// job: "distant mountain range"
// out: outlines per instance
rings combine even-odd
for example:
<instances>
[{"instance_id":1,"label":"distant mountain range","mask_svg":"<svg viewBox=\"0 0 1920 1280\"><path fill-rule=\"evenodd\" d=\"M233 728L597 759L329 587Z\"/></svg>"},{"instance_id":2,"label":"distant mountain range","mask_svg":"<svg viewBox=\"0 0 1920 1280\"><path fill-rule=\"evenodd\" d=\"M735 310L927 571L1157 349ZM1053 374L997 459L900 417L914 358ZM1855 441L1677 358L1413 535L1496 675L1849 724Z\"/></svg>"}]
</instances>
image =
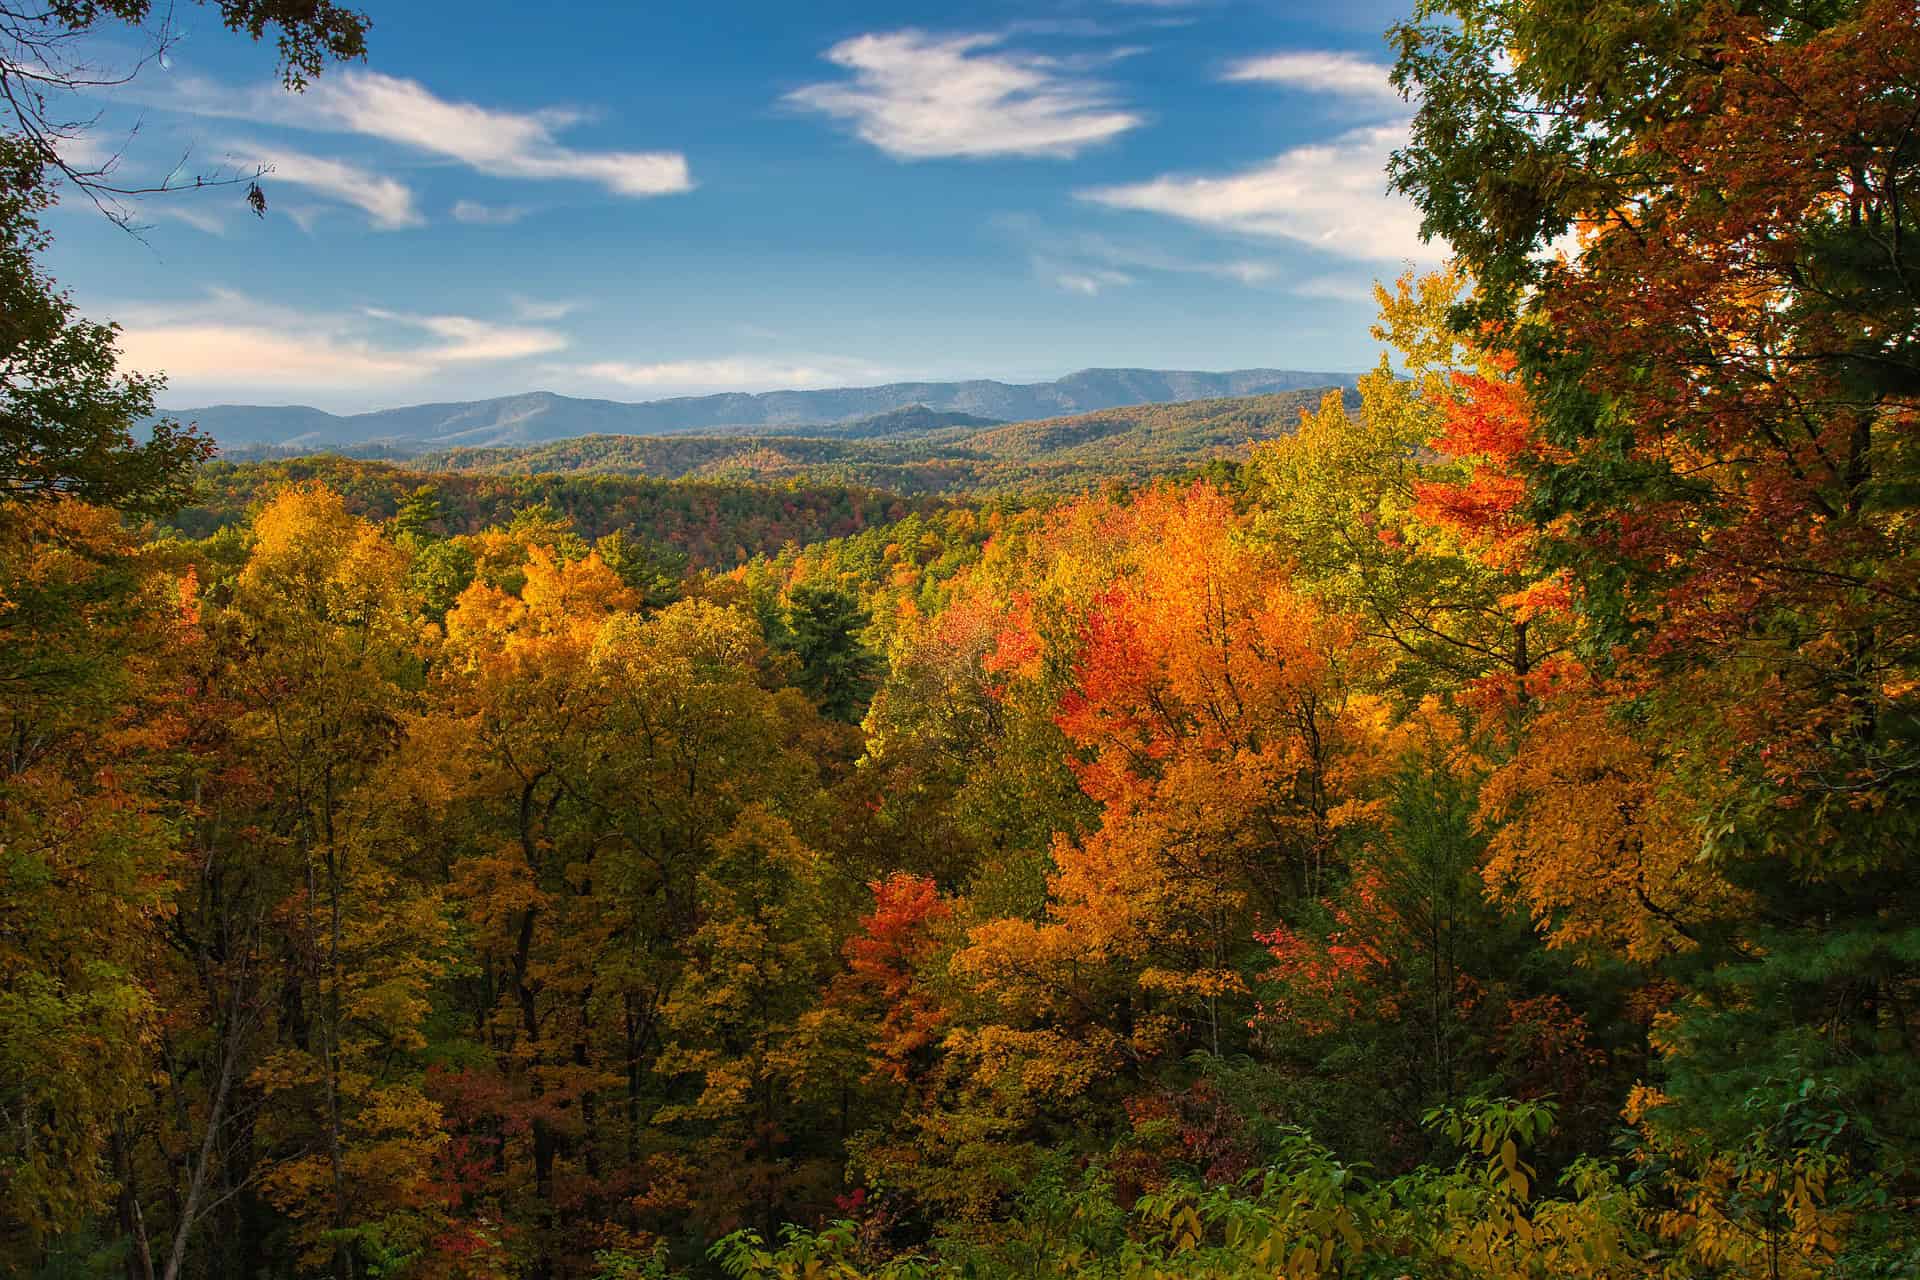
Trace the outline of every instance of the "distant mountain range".
<instances>
[{"instance_id":1,"label":"distant mountain range","mask_svg":"<svg viewBox=\"0 0 1920 1280\"><path fill-rule=\"evenodd\" d=\"M402 453L444 448L535 444L590 435L659 435L732 430L785 431L805 427L814 435L854 436L853 424L866 417L881 421L856 435L897 435L921 423L928 430L1031 420L1126 406L1257 395L1355 384L1353 374L1271 369L1209 372L1090 368L1048 383L1010 384L991 380L897 383L884 386L686 397L638 403L573 398L543 391L479 401L421 405L340 416L307 406L221 405L167 412L175 420L196 422L224 448L304 451L385 446ZM905 423L887 420L904 412Z\"/></svg>"}]
</instances>

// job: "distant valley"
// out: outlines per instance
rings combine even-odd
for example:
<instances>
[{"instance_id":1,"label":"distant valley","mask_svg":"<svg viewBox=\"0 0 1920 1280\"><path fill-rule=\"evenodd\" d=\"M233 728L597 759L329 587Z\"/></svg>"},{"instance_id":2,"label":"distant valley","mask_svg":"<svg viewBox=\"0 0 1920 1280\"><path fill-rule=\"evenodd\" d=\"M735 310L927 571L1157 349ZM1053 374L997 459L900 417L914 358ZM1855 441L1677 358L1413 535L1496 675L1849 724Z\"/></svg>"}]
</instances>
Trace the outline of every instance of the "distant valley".
<instances>
[{"instance_id":1,"label":"distant valley","mask_svg":"<svg viewBox=\"0 0 1920 1280\"><path fill-rule=\"evenodd\" d=\"M801 434L826 438L894 436L1053 418L1121 407L1257 396L1355 384L1353 374L1274 369L1212 372L1090 368L1047 383L1012 384L990 380L896 383L881 386L687 397L635 403L575 398L543 391L486 400L418 405L342 416L305 406L222 405L167 411L167 417L198 424L232 455L328 451L397 456L461 448L533 445L588 436L652 436L697 433Z\"/></svg>"}]
</instances>

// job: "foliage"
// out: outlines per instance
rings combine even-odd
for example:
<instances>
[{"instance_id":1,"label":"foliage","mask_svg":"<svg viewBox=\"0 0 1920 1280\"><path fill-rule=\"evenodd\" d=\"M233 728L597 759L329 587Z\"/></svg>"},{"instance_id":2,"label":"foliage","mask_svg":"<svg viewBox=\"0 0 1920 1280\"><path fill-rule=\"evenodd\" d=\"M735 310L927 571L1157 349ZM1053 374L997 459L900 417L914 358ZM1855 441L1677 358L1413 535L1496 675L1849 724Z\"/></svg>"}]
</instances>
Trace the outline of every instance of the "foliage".
<instances>
[{"instance_id":1,"label":"foliage","mask_svg":"<svg viewBox=\"0 0 1920 1280\"><path fill-rule=\"evenodd\" d=\"M871 695L876 662L873 654L863 646L858 634L870 620L855 597L839 588L803 583L790 589L786 625L789 646L798 662L797 686L811 694L830 718L858 722Z\"/></svg>"},{"instance_id":2,"label":"foliage","mask_svg":"<svg viewBox=\"0 0 1920 1280\"><path fill-rule=\"evenodd\" d=\"M0 515L0 1268L45 1274L772 1277L1888 1277L1920 1274L1916 725L1911 236L1916 15L1904 0L1786 8L1462 0L1429 6L1397 35L1420 115L1395 172L1462 254L1456 269L1380 289L1379 369L1230 465L1091 494L946 503L849 488L775 488L297 460L207 467L208 503L161 529L44 485ZM1156 430L1199 463L1191 435L1250 425L1217 405L955 431L974 483L1100 471L1099 450ZM98 332L71 353L89 395L120 415ZM872 461L899 441L827 440Z\"/></svg>"},{"instance_id":3,"label":"foliage","mask_svg":"<svg viewBox=\"0 0 1920 1280\"><path fill-rule=\"evenodd\" d=\"M29 139L0 133L0 323L0 511L9 517L22 504L47 502L62 496L141 513L173 510L191 497L193 468L213 452L210 441L166 418L152 423L145 441L136 440L136 426L149 418L162 380L118 370L115 325L86 321L38 264L51 239L39 221L55 198L46 175L46 158Z\"/></svg>"},{"instance_id":4,"label":"foliage","mask_svg":"<svg viewBox=\"0 0 1920 1280\"><path fill-rule=\"evenodd\" d=\"M201 537L241 524L260 503L288 484L319 480L341 494L353 512L374 520L393 520L424 485L431 485L440 533L472 537L493 526L511 524L517 511L542 506L570 521L583 537L594 539L618 533L671 559L682 555L699 568L730 568L758 554L777 552L785 545L841 536L938 508L928 500L910 501L867 489L838 485L780 489L728 482L676 483L602 476L443 474L425 475L388 464L322 456L274 462L242 463L214 462L201 469L197 500L172 516L169 523L186 536Z\"/></svg>"},{"instance_id":5,"label":"foliage","mask_svg":"<svg viewBox=\"0 0 1920 1280\"><path fill-rule=\"evenodd\" d=\"M783 484L865 486L908 495L1074 489L1108 478L1140 479L1185 470L1208 460L1245 458L1250 443L1287 434L1316 392L1287 392L1261 396L1133 406L1013 424L966 423L929 429L917 418L903 418L900 430L875 433L892 415L844 430L778 434L680 434L660 436L590 436L536 446L459 449L420 456L410 464L429 471L502 475L612 475Z\"/></svg>"}]
</instances>

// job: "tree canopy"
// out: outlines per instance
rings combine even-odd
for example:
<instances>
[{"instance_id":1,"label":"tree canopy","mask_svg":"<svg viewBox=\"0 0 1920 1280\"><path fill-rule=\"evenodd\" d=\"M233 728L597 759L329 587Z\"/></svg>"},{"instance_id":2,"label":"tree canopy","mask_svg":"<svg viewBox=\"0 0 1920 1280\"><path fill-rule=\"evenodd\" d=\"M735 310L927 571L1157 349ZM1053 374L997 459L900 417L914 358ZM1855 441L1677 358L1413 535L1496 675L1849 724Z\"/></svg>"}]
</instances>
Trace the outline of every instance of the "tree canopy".
<instances>
[{"instance_id":1,"label":"tree canopy","mask_svg":"<svg viewBox=\"0 0 1920 1280\"><path fill-rule=\"evenodd\" d=\"M0 508L0 1270L27 1275L943 1280L1384 1277L1802 1280L1920 1273L1920 704L1913 469L1920 24L1909 0L1570 6L1559 0L1463 0L1426 6L1394 35L1419 116L1393 171L1459 260L1379 287L1378 368L1245 455L1068 494L914 501L864 489L439 471L323 459L204 466L205 500L165 525L138 518L181 501L199 443L171 430L131 441L154 384L115 372L112 331L79 321L34 265L45 186L17 188L20 378L6 384L9 484ZM295 49L351 52L363 28L325 4L222 8L252 35L288 22ZM143 8L60 7L75 31Z\"/></svg>"}]
</instances>

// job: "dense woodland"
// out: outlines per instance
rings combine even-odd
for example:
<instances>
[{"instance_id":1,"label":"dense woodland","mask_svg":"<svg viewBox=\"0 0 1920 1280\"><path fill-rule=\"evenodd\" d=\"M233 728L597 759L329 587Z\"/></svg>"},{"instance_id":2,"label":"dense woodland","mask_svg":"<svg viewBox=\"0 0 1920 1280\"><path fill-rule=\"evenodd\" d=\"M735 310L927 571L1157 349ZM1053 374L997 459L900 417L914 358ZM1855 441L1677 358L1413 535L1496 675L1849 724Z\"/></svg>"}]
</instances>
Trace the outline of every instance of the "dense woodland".
<instances>
[{"instance_id":1,"label":"dense woodland","mask_svg":"<svg viewBox=\"0 0 1920 1280\"><path fill-rule=\"evenodd\" d=\"M190 503L166 515L166 527L192 538L244 526L268 497L287 485L313 481L339 494L350 512L379 522L394 519L411 507L431 505L434 528L443 533L472 533L538 515L566 519L577 533L589 539L616 532L691 560L697 568L730 568L791 543L804 544L846 536L914 514L931 514L945 505L928 497L908 498L855 485L789 483L778 487L734 481L668 481L619 475L527 474L423 474L401 464L325 455L267 462L208 462L198 472L198 488Z\"/></svg>"},{"instance_id":2,"label":"dense woodland","mask_svg":"<svg viewBox=\"0 0 1920 1280\"><path fill-rule=\"evenodd\" d=\"M1291 433L1303 409L1315 406L1325 389L1238 398L1131 406L1021 423L872 434L826 439L810 430L772 435L595 436L523 448L461 449L425 455L406 464L424 470L474 471L507 475L536 474L625 475L741 481L855 484L901 493L1023 493L1084 487L1096 479L1135 481L1218 460L1245 460L1252 443Z\"/></svg>"},{"instance_id":3,"label":"dense woodland","mask_svg":"<svg viewBox=\"0 0 1920 1280\"><path fill-rule=\"evenodd\" d=\"M583 508L525 477L419 476L339 460L222 470L189 430L133 439L154 385L113 371L113 331L81 321L35 266L45 158L10 142L0 540L0 1271L41 1276L1148 1278L1920 1276L1920 260L1920 16L1911 0L1639 4L1456 0L1395 31L1401 83L1421 104L1393 177L1459 254L1457 267L1379 289L1380 367L1238 462L1047 501L916 505L849 491L597 482ZM331 6L234 3L316 58L356 52ZM758 494L777 529L728 525L731 493Z\"/></svg>"},{"instance_id":4,"label":"dense woodland","mask_svg":"<svg viewBox=\"0 0 1920 1280\"><path fill-rule=\"evenodd\" d=\"M404 468L427 473L469 473L518 479L515 498L536 492L558 504L566 490L528 477L578 476L592 487L616 476L829 490L869 488L900 494L1021 495L1078 489L1100 480L1138 481L1213 462L1244 460L1252 443L1291 433L1303 408L1315 406L1325 389L1225 399L1138 405L1020 423L991 423L914 407L846 423L778 432L737 431L649 436L594 435L536 445L415 452L384 445L365 447ZM337 457L295 457L262 462L258 450L242 450L211 472L215 491L206 514L188 509L174 523L197 532L209 517L230 523L266 488L295 474L318 476L317 467L334 467L328 483L358 491L393 471L350 466ZM457 481L456 496L473 492L473 481ZM581 518L596 522L602 515L589 506Z\"/></svg>"}]
</instances>

